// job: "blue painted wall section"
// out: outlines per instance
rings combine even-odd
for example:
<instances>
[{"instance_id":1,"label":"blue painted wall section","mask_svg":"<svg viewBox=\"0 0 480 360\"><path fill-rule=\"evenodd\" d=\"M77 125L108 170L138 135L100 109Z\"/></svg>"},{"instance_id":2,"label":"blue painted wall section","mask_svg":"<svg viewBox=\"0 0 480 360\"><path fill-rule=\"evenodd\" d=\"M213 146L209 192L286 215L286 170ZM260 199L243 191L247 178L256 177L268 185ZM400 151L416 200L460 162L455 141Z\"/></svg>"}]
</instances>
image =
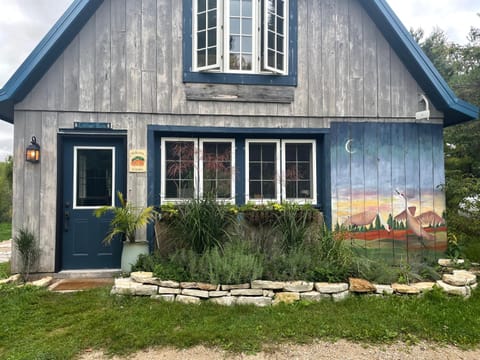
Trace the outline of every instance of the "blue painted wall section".
<instances>
[{"instance_id":1,"label":"blue painted wall section","mask_svg":"<svg viewBox=\"0 0 480 360\"><path fill-rule=\"evenodd\" d=\"M332 228L345 230L351 243L359 252L372 257L381 257L391 263L397 264L403 260L412 262L433 260L446 250L445 198L441 188L445 181L443 154L442 125L386 123L332 123L330 136L331 166Z\"/></svg>"}]
</instances>

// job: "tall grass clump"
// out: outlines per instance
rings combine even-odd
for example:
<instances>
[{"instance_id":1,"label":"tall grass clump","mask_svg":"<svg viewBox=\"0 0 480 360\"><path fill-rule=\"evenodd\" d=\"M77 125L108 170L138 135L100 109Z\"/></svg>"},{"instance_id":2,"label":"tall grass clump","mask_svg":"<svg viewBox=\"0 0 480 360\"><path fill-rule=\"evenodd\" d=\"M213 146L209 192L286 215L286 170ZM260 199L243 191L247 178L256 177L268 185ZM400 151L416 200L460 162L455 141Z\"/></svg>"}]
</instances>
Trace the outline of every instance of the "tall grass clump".
<instances>
[{"instance_id":1,"label":"tall grass clump","mask_svg":"<svg viewBox=\"0 0 480 360\"><path fill-rule=\"evenodd\" d=\"M214 247L222 247L236 222L236 214L226 206L219 203L210 195L202 199L192 199L178 207L178 215L173 218L170 226L176 239L182 244L200 254L204 253L205 251Z\"/></svg>"},{"instance_id":2,"label":"tall grass clump","mask_svg":"<svg viewBox=\"0 0 480 360\"><path fill-rule=\"evenodd\" d=\"M312 228L312 220L315 210L309 205L300 205L293 203L286 203L281 205L281 210L276 212L276 217L274 223L274 229L277 230L280 236L282 244L281 245L284 251L289 251L301 247L306 241L310 231Z\"/></svg>"},{"instance_id":3,"label":"tall grass clump","mask_svg":"<svg viewBox=\"0 0 480 360\"><path fill-rule=\"evenodd\" d=\"M35 236L32 232L25 228L20 228L16 236L14 236L13 241L20 255L21 265L20 270L20 274L23 282L27 282L31 271L37 261L40 252L37 245Z\"/></svg>"}]
</instances>

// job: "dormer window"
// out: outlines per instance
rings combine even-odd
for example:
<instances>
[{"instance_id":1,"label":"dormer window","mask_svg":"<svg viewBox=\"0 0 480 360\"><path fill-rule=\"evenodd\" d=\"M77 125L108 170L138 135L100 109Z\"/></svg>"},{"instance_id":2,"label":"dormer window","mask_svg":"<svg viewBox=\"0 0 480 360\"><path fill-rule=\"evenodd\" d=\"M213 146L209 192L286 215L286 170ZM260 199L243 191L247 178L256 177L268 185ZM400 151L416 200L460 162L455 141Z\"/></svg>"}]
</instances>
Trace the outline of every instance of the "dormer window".
<instances>
[{"instance_id":1,"label":"dormer window","mask_svg":"<svg viewBox=\"0 0 480 360\"><path fill-rule=\"evenodd\" d=\"M284 75L288 74L288 0L195 0L193 4L193 63L195 71L218 71L230 73L270 73Z\"/></svg>"},{"instance_id":2,"label":"dormer window","mask_svg":"<svg viewBox=\"0 0 480 360\"><path fill-rule=\"evenodd\" d=\"M183 78L185 82L210 83L297 86L297 0L183 0L184 6L183 40L184 69Z\"/></svg>"}]
</instances>

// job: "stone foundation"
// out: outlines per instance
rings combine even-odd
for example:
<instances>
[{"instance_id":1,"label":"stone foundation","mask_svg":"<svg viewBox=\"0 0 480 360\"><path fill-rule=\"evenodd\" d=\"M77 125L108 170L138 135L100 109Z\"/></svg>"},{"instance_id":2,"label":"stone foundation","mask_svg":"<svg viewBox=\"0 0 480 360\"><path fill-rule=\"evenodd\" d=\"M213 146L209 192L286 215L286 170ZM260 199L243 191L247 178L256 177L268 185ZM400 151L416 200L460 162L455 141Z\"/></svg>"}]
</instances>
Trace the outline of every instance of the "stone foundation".
<instances>
[{"instance_id":1,"label":"stone foundation","mask_svg":"<svg viewBox=\"0 0 480 360\"><path fill-rule=\"evenodd\" d=\"M400 284L384 285L372 284L365 280L350 278L348 283L332 283L297 281L283 282L276 281L256 280L249 284L227 285L217 285L195 282L180 282L161 280L153 277L151 272L133 272L130 278L117 278L110 294L120 295L149 296L153 299L167 301L173 301L192 304L196 304L207 301L226 306L237 305L244 305L269 306L281 303L292 303L300 300L311 301L319 301L327 299L335 301L343 300L353 294L365 294L373 296L379 296L395 294L409 296L419 295L437 286L448 294L469 297L472 291L477 285L476 276L469 271L456 271L452 274L446 274L437 283L431 282L424 282L410 285Z\"/></svg>"}]
</instances>

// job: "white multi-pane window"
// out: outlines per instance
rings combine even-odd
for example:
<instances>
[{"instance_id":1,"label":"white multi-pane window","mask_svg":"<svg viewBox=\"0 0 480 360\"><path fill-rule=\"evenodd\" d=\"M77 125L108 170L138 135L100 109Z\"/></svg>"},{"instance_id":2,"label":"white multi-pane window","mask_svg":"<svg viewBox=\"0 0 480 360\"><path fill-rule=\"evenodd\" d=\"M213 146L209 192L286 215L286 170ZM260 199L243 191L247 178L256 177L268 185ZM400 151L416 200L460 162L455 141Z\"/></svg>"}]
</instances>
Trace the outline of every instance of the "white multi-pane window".
<instances>
[{"instance_id":1,"label":"white multi-pane window","mask_svg":"<svg viewBox=\"0 0 480 360\"><path fill-rule=\"evenodd\" d=\"M162 200L175 202L198 197L202 197L211 194L221 201L234 202L235 168L234 151L235 147L233 139L163 138L162 143L161 160L162 164L161 171L161 196Z\"/></svg>"},{"instance_id":2,"label":"white multi-pane window","mask_svg":"<svg viewBox=\"0 0 480 360\"><path fill-rule=\"evenodd\" d=\"M274 201L286 201L312 203L316 203L317 192L316 185L316 156L315 151L316 145L315 140L266 140L252 139L246 141L246 201L251 201L259 203Z\"/></svg>"},{"instance_id":3,"label":"white multi-pane window","mask_svg":"<svg viewBox=\"0 0 480 360\"><path fill-rule=\"evenodd\" d=\"M193 65L194 71L216 71L234 73L266 73L287 75L288 71L288 0L193 0Z\"/></svg>"}]
</instances>

